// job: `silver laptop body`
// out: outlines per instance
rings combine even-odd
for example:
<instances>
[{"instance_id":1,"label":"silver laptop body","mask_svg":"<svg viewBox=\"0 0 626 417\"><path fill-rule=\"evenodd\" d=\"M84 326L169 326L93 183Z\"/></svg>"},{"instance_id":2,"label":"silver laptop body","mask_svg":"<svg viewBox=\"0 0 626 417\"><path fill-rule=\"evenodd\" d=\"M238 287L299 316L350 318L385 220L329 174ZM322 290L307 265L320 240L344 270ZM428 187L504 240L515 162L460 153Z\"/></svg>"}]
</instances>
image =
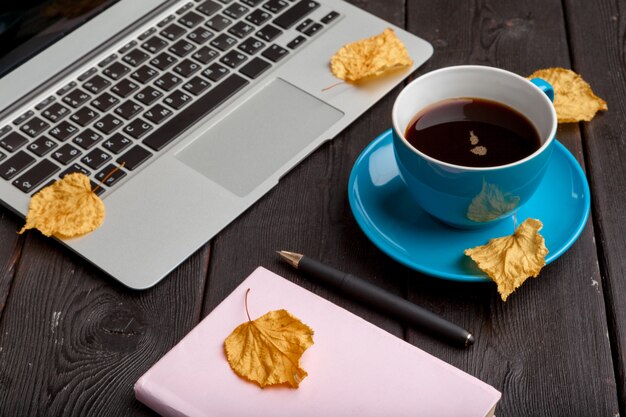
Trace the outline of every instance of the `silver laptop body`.
<instances>
[{"instance_id":1,"label":"silver laptop body","mask_svg":"<svg viewBox=\"0 0 626 417\"><path fill-rule=\"evenodd\" d=\"M116 2L0 79L0 124L1 160L0 197L4 205L24 217L32 194L71 168L85 167L95 184L99 182L106 167L117 165L126 151L134 147L132 170L121 168L124 175L102 185L106 216L102 227L84 237L62 240L63 244L129 288L144 289L154 285L279 182L280 178L323 143L331 139L430 57L433 48L425 41L342 1L322 0L307 2L281 0L211 1L123 0ZM117 109L125 100L111 93L119 101L109 109L94 111L94 100L117 84L120 74L103 71L116 61L134 72L140 65L125 56L134 48L148 55L135 52L149 69L156 54L142 45L154 36L166 39L165 51L178 41L161 32L173 22L184 28L179 48L192 44L195 51L171 53L184 68L173 66L157 74L174 75L180 86L154 87L161 94L156 103L142 104L144 83L128 78L137 90L126 96L136 104L137 113L131 117ZM329 70L329 58L344 44L380 33L391 26L405 44L414 62L413 68L357 86L343 83L324 91L338 81ZM193 54L212 42L190 42L190 32L208 23L180 22L183 17L209 19L208 15L226 17L230 24L220 42L230 39L242 42L270 24L276 28L257 44L247 43L258 51L243 54L244 63L231 63L242 56L239 44L226 59L228 44L214 59L228 69L228 76L215 82L205 76L208 65L198 61ZM101 136L93 147L71 132L59 134L60 122ZM147 133L139 133L149 118L159 118L149 110L163 110L174 123L161 130L167 121L146 123ZM30 163L14 175L15 167L7 162L18 153ZM50 169L46 158L58 166L54 174L26 175L30 168ZM67 114L55 115L44 113L52 101L68 109ZM81 101L78 93L65 100L72 87L88 93L83 107L71 105ZM265 23L254 25L248 16L257 10L255 17L271 12ZM44 145L44 135L55 149L39 157ZM224 89L217 104L208 98L215 89ZM203 101L201 105L184 105L185 97ZM109 82L104 86L84 85L91 79ZM241 21L236 30L251 31L248 37L229 28ZM119 119L125 124L117 131L110 124ZM195 113L186 124L185 112L193 107ZM96 150L107 160L103 163L92 161L99 156ZM211 29L214 40L220 33ZM209 114L202 113L209 107L214 108ZM76 148L77 156L67 154ZM148 141L153 132L158 138ZM19 143L23 136L30 142ZM171 129L173 139L166 137ZM298 9L287 14L290 7Z\"/></svg>"}]
</instances>

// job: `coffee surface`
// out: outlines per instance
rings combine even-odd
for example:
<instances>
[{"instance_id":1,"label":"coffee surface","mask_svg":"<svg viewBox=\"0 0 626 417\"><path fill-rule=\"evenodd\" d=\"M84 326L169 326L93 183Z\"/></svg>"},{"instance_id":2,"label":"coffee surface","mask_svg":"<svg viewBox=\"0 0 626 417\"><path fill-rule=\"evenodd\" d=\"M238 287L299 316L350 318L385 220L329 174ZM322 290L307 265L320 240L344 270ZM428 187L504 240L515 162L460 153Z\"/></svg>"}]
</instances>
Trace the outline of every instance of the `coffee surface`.
<instances>
[{"instance_id":1,"label":"coffee surface","mask_svg":"<svg viewBox=\"0 0 626 417\"><path fill-rule=\"evenodd\" d=\"M505 165L523 159L536 151L542 145L537 131L527 118L515 110L498 102L475 98L460 98L442 101L429 106L416 115L407 128L405 136L409 143L418 150L438 160L456 165L474 167L487 167Z\"/></svg>"}]
</instances>

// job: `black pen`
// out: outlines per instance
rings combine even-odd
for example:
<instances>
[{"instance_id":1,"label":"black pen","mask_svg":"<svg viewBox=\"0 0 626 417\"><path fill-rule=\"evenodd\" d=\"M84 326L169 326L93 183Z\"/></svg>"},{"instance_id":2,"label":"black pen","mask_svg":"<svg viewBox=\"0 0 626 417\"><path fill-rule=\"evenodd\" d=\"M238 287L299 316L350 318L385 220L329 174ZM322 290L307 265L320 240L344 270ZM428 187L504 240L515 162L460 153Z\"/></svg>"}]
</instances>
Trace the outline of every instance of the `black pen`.
<instances>
[{"instance_id":1,"label":"black pen","mask_svg":"<svg viewBox=\"0 0 626 417\"><path fill-rule=\"evenodd\" d=\"M457 325L444 319L436 314L382 289L350 274L344 273L320 262L300 254L286 251L277 251L279 255L292 266L339 290L346 295L411 324L426 330L430 333L455 344L467 347L474 343L474 338L471 333Z\"/></svg>"}]
</instances>

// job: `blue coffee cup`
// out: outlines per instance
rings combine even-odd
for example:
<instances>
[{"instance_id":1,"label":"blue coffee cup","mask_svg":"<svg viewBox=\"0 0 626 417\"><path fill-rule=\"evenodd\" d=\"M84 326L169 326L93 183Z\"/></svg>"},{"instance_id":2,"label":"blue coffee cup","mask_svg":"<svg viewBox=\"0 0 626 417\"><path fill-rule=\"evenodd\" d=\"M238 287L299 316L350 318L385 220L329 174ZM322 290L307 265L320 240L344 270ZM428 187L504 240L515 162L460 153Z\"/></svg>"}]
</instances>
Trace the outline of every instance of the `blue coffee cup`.
<instances>
[{"instance_id":1,"label":"blue coffee cup","mask_svg":"<svg viewBox=\"0 0 626 417\"><path fill-rule=\"evenodd\" d=\"M403 89L395 101L392 112L394 151L400 174L410 194L426 212L445 223L454 227L468 229L486 227L511 216L531 198L544 176L553 148L557 126L557 117L552 103L554 92L548 83L540 79L529 80L505 70L484 66L454 66L433 71L414 80ZM532 154L520 160L505 165L489 167L472 167L456 165L435 159L412 146L405 137L405 131L415 116L429 106L443 101L458 98L476 98L498 102L522 114L532 123L539 135L540 147Z\"/></svg>"}]
</instances>

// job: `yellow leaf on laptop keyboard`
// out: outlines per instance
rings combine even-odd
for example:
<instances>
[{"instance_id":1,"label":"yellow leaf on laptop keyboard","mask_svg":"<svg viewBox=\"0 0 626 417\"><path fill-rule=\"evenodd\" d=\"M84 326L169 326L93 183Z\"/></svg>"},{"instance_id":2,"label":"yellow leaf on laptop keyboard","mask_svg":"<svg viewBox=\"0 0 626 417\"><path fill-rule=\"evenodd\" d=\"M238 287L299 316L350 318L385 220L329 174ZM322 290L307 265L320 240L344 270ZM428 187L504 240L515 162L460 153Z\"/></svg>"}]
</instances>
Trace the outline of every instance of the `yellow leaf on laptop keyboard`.
<instances>
[{"instance_id":1,"label":"yellow leaf on laptop keyboard","mask_svg":"<svg viewBox=\"0 0 626 417\"><path fill-rule=\"evenodd\" d=\"M105 214L105 205L92 189L89 177L80 173L73 173L67 175L62 179L36 193L31 199L25 225L20 231L20 234L29 229L35 228L39 230L46 236L53 235L60 238L68 238L83 235L96 229L102 224Z\"/></svg>"},{"instance_id":2,"label":"yellow leaf on laptop keyboard","mask_svg":"<svg viewBox=\"0 0 626 417\"><path fill-rule=\"evenodd\" d=\"M411 66L413 62L402 42L391 28L387 28L381 34L345 45L332 57L330 63L333 74L344 81L357 82L365 79L379 76L390 71Z\"/></svg>"}]
</instances>

